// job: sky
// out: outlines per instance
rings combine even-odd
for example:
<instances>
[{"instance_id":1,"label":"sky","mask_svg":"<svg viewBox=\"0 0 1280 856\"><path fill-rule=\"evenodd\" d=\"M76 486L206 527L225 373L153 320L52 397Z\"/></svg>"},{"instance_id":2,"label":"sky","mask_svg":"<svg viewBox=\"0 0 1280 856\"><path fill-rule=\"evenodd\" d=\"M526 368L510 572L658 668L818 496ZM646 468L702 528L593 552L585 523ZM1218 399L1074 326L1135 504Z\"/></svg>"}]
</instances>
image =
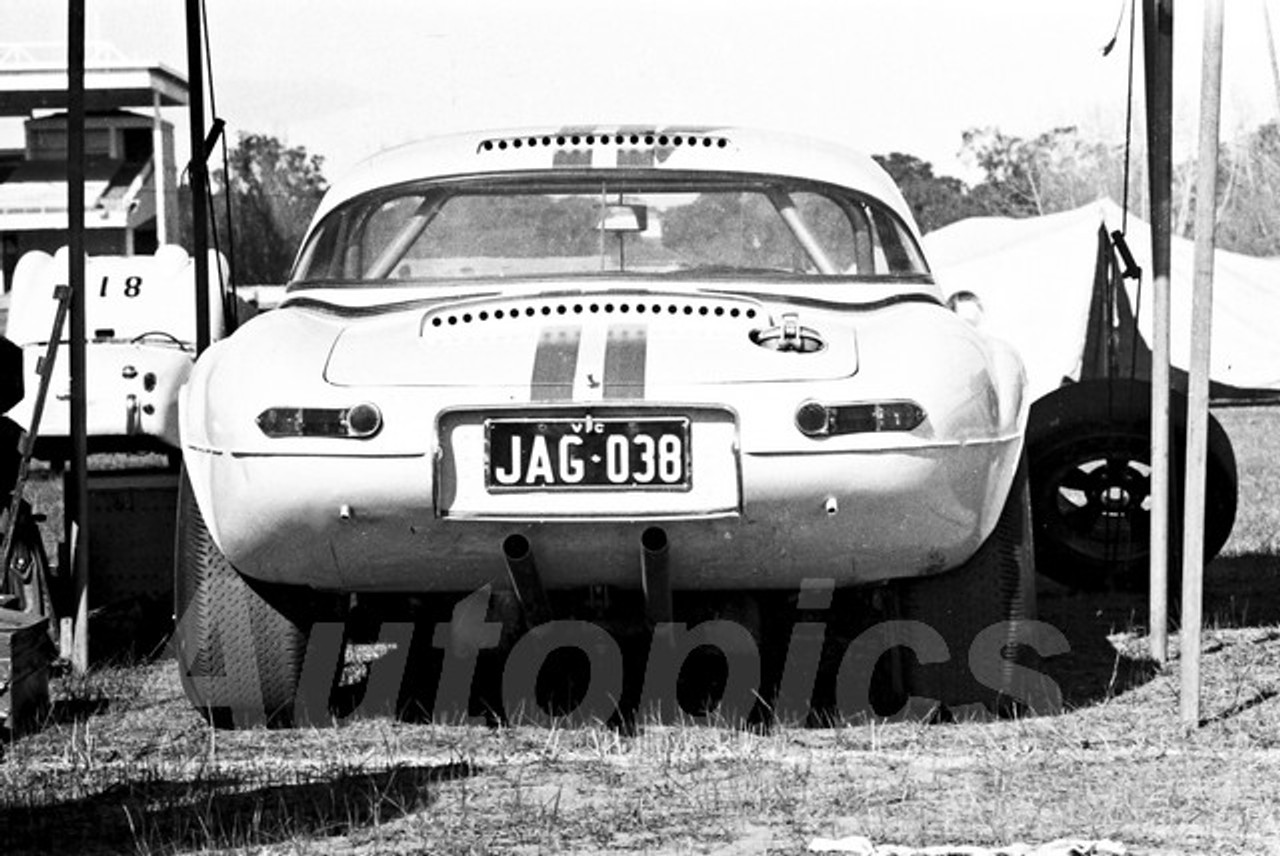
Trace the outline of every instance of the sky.
<instances>
[{"instance_id":1,"label":"sky","mask_svg":"<svg viewBox=\"0 0 1280 856\"><path fill-rule=\"evenodd\" d=\"M965 129L990 126L1023 137L1071 124L1090 137L1116 143L1124 138L1128 53L1127 0L609 0L209 0L207 11L215 106L231 132L266 133L325 157L325 174L331 179L373 152L431 134L466 129L613 123L736 124L785 129L844 142L871 153L906 152L934 164L935 172L975 180L974 166L958 158ZM1277 117L1278 104L1265 36L1264 1L1280 25L1280 0L1227 0L1222 128L1225 139ZM184 4L175 0L87 0L87 38L109 44L131 59L186 71ZM1185 152L1194 150L1201 72L1202 0L1175 0L1175 140ZM0 43L66 44L66 3L53 0L0 0ZM1119 26L1120 41L1108 57L1101 52ZM171 110L169 119L185 132L186 116Z\"/></svg>"}]
</instances>

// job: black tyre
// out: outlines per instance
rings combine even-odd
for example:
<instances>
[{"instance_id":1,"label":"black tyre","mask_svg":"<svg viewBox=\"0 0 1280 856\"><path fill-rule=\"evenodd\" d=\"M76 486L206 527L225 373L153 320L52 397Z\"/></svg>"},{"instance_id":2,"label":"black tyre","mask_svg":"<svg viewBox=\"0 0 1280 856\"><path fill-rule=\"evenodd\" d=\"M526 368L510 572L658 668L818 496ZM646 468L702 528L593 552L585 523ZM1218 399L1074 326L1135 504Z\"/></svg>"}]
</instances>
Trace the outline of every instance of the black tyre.
<instances>
[{"instance_id":1,"label":"black tyre","mask_svg":"<svg viewBox=\"0 0 1280 856\"><path fill-rule=\"evenodd\" d=\"M309 591L250 582L236 571L211 538L184 469L180 479L176 543L174 646L185 692L193 705L216 727L285 726L292 724L310 623L317 613L316 599Z\"/></svg>"},{"instance_id":2,"label":"black tyre","mask_svg":"<svg viewBox=\"0 0 1280 856\"><path fill-rule=\"evenodd\" d=\"M901 592L904 617L936 632L946 644L945 657L935 662L923 663L912 653L900 652L904 687L912 696L941 704L944 713L961 718L979 707L987 713L1008 714L1028 695L1019 688L1017 667L1029 661L1030 651L1024 647L1028 622L1035 618L1035 574L1026 462L1020 464L994 532L962 567L907 583ZM978 647L995 655L996 661L987 656L983 665L975 666L975 641L982 637Z\"/></svg>"},{"instance_id":3,"label":"black tyre","mask_svg":"<svg viewBox=\"0 0 1280 856\"><path fill-rule=\"evenodd\" d=\"M1072 384L1040 399L1031 408L1027 437L1038 569L1048 577L1078 589L1144 589L1149 579L1151 494L1150 437L1150 384L1126 380ZM1231 533L1237 506L1237 471L1232 445L1221 425L1210 415L1209 422L1204 544L1206 562L1216 556ZM1181 563L1183 502L1181 493L1185 471L1186 398L1175 392L1171 398L1171 494L1169 499L1170 579L1176 579Z\"/></svg>"}]
</instances>

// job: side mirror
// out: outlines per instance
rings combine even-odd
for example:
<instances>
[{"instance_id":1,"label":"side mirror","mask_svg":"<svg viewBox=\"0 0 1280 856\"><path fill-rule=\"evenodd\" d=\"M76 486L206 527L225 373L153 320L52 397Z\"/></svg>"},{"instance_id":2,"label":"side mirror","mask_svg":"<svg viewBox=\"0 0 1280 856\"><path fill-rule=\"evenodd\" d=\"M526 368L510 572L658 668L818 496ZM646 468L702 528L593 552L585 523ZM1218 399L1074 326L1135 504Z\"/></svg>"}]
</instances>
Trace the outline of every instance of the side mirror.
<instances>
[{"instance_id":1,"label":"side mirror","mask_svg":"<svg viewBox=\"0 0 1280 856\"><path fill-rule=\"evenodd\" d=\"M984 318L984 309L980 298L972 292L967 290L961 290L954 293L947 298L947 305L952 311L975 327L980 327Z\"/></svg>"}]
</instances>

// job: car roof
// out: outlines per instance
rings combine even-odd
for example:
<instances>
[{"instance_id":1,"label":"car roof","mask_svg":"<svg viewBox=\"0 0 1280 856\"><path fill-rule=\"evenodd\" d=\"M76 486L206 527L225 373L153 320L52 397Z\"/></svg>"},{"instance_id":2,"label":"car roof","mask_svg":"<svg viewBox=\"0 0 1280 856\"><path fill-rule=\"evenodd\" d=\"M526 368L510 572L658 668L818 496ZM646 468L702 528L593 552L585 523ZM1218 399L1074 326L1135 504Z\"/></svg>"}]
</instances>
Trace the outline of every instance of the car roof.
<instances>
[{"instance_id":1,"label":"car roof","mask_svg":"<svg viewBox=\"0 0 1280 856\"><path fill-rule=\"evenodd\" d=\"M642 169L776 175L830 183L866 193L890 205L919 238L919 231L909 208L892 178L870 157L844 145L785 132L738 127L629 125L528 128L470 132L436 137L390 149L370 157L333 184L316 213L316 220L345 200L374 189L426 178L537 171L562 168L599 170Z\"/></svg>"}]
</instances>

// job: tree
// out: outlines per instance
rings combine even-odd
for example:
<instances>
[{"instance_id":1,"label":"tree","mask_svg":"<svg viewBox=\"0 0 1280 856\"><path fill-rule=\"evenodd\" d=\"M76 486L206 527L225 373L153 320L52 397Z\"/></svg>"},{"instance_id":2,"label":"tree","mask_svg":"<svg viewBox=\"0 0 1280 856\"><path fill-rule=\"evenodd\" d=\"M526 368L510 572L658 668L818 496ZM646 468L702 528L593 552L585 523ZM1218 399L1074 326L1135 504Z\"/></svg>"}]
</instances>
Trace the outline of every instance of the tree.
<instances>
[{"instance_id":1,"label":"tree","mask_svg":"<svg viewBox=\"0 0 1280 856\"><path fill-rule=\"evenodd\" d=\"M927 233L955 221L984 213L970 197L970 190L961 179L948 176L936 176L930 163L908 154L894 152L887 155L874 155L874 159L895 181L909 205L922 233Z\"/></svg>"},{"instance_id":2,"label":"tree","mask_svg":"<svg viewBox=\"0 0 1280 856\"><path fill-rule=\"evenodd\" d=\"M308 154L302 146L287 147L272 135L242 133L228 156L229 176L219 169L213 173L211 184L230 205L231 243L223 242L223 250L234 247L233 274L238 284L277 284L285 281L306 228L327 187L327 182L322 173L323 157ZM226 221L219 211L218 227L224 231Z\"/></svg>"},{"instance_id":3,"label":"tree","mask_svg":"<svg viewBox=\"0 0 1280 856\"><path fill-rule=\"evenodd\" d=\"M1216 245L1223 249L1256 256L1280 256L1280 126L1273 122L1262 126L1231 145L1224 146L1220 154L1218 173L1218 210L1215 238ZM1175 194L1181 199L1176 220L1178 232L1189 238L1195 237L1191 215L1194 206L1195 172L1193 161L1177 173L1182 192Z\"/></svg>"},{"instance_id":4,"label":"tree","mask_svg":"<svg viewBox=\"0 0 1280 856\"><path fill-rule=\"evenodd\" d=\"M963 151L985 174L983 182L973 188L971 200L985 215L1020 217L1043 215L1076 208L1104 196L1120 199L1123 194L1123 162L1110 145L1083 139L1075 127L1058 127L1030 139L1007 135L994 128L971 129L963 133Z\"/></svg>"},{"instance_id":5,"label":"tree","mask_svg":"<svg viewBox=\"0 0 1280 856\"><path fill-rule=\"evenodd\" d=\"M982 180L971 188L958 179L934 175L931 164L900 152L874 157L899 185L921 228L926 233L953 221L974 216L1032 217L1077 208L1106 195L1121 204L1125 196L1123 147L1086 139L1073 127L1058 127L1029 139L1008 135L995 128L973 128L963 133L963 152L983 173ZM1272 121L1221 149L1218 173L1216 243L1222 249L1257 256L1280 256L1280 125ZM1194 208L1196 170L1194 157L1175 167L1172 190L1173 233L1193 239L1192 212ZM1136 216L1149 219L1144 155L1139 149L1130 160L1129 203Z\"/></svg>"},{"instance_id":6,"label":"tree","mask_svg":"<svg viewBox=\"0 0 1280 856\"><path fill-rule=\"evenodd\" d=\"M664 248L683 255L688 263L705 264L727 264L751 267L787 266L778 259L789 259L795 241L767 199L760 193L745 192L741 193L704 193L690 204L676 207L667 212L663 221L662 241Z\"/></svg>"}]
</instances>

